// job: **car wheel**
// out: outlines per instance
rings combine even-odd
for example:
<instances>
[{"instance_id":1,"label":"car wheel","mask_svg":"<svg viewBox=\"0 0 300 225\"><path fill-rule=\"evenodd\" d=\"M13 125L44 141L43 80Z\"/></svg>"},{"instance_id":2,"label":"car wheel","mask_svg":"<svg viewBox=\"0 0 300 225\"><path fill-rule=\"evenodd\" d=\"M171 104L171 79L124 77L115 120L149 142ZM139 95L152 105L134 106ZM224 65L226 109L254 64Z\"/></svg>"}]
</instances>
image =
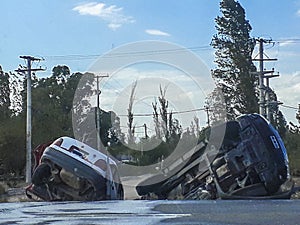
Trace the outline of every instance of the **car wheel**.
<instances>
[{"instance_id":1,"label":"car wheel","mask_svg":"<svg viewBox=\"0 0 300 225\"><path fill-rule=\"evenodd\" d=\"M51 169L49 165L44 163L43 163L39 165L35 170L32 177L32 183L37 186L43 185L43 184L47 183L48 180L51 175Z\"/></svg>"}]
</instances>

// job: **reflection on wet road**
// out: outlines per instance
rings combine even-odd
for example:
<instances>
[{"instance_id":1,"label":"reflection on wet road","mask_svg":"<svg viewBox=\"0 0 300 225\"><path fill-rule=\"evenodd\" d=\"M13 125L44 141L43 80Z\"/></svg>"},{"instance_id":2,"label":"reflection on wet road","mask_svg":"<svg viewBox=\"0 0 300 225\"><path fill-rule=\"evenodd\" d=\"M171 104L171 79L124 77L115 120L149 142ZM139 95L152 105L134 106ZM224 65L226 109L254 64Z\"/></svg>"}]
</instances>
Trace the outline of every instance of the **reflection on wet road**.
<instances>
[{"instance_id":1,"label":"reflection on wet road","mask_svg":"<svg viewBox=\"0 0 300 225\"><path fill-rule=\"evenodd\" d=\"M96 202L35 202L13 203L4 203L0 204L0 224L100 224L208 224L300 224L300 200L270 201L202 201L118 201Z\"/></svg>"},{"instance_id":2,"label":"reflection on wet road","mask_svg":"<svg viewBox=\"0 0 300 225\"><path fill-rule=\"evenodd\" d=\"M158 204L153 202L139 201L111 201L103 202L55 202L13 203L9 203L1 204L0 224L78 224L155 224L162 220L182 216L188 216L180 213L173 214L163 213L151 210Z\"/></svg>"}]
</instances>

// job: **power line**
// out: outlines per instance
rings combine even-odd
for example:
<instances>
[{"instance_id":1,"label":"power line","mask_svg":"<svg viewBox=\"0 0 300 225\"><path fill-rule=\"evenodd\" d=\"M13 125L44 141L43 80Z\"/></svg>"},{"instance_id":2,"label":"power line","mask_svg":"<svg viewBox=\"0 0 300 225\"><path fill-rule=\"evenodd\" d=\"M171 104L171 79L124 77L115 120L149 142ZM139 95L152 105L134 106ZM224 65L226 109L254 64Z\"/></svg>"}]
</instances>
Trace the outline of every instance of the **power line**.
<instances>
[{"instance_id":1,"label":"power line","mask_svg":"<svg viewBox=\"0 0 300 225\"><path fill-rule=\"evenodd\" d=\"M283 39L276 39L272 41L279 43L286 42L300 43L300 38L287 38Z\"/></svg>"},{"instance_id":2,"label":"power line","mask_svg":"<svg viewBox=\"0 0 300 225\"><path fill-rule=\"evenodd\" d=\"M194 51L199 51L212 50L212 47L209 45L205 45L203 46L196 46L184 48L163 49L159 50L140 51L136 51L106 54L107 55L101 54L79 54L57 55L52 55L44 56L45 59L50 60L62 60L60 59L69 60L91 60L96 58L102 56L105 58L122 57L128 57L128 55L140 56L145 55L154 55L159 54L174 53L178 53L183 52L187 50ZM273 43L282 43L286 42L295 43L300 43L300 38L284 38L282 39L277 39L270 41Z\"/></svg>"},{"instance_id":3,"label":"power line","mask_svg":"<svg viewBox=\"0 0 300 225\"><path fill-rule=\"evenodd\" d=\"M285 108L294 109L294 110L298 110L298 108L296 107L291 106L282 104L283 105L279 105Z\"/></svg>"},{"instance_id":4,"label":"power line","mask_svg":"<svg viewBox=\"0 0 300 225\"><path fill-rule=\"evenodd\" d=\"M177 111L166 113L169 114L181 114L193 112L200 111L204 111L207 109L203 108L199 108L195 109L181 111ZM153 116L153 113L146 113L142 114L133 114L134 117L142 117ZM129 116L124 114L122 115L117 115L121 117L124 116Z\"/></svg>"},{"instance_id":5,"label":"power line","mask_svg":"<svg viewBox=\"0 0 300 225\"><path fill-rule=\"evenodd\" d=\"M123 57L134 56L140 56L151 55L175 53L185 52L186 50L195 51L211 50L213 48L209 45L205 46L199 46L184 48L163 49L159 50L138 51L125 52L115 53L109 53L105 55L101 54L81 54L61 55L52 55L44 56L45 59L50 60L58 60L62 59L67 60L91 60L96 58L102 56L105 58Z\"/></svg>"},{"instance_id":6,"label":"power line","mask_svg":"<svg viewBox=\"0 0 300 225\"><path fill-rule=\"evenodd\" d=\"M140 51L136 51L106 54L80 54L58 55L51 55L45 56L43 57L49 61L62 60L62 59L71 61L74 60L92 60L102 56L105 58L125 57L132 56L140 56L151 55L166 54L173 53L171 54L183 52L187 50L194 51L199 51L212 50L212 47L209 45L205 45L203 46L198 46L183 48L164 49L158 50ZM300 38L286 38L284 39L277 39L270 41L273 43L283 43L287 42L294 43L300 43Z\"/></svg>"}]
</instances>

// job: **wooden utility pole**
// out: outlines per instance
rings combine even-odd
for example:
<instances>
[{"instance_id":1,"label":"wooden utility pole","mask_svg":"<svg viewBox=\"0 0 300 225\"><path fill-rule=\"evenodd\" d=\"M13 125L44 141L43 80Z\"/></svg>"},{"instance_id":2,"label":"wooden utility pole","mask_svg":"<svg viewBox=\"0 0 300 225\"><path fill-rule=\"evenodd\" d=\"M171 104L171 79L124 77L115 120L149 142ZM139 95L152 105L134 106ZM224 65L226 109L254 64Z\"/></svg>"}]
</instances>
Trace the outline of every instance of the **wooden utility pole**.
<instances>
[{"instance_id":1,"label":"wooden utility pole","mask_svg":"<svg viewBox=\"0 0 300 225\"><path fill-rule=\"evenodd\" d=\"M300 123L300 104L298 104L298 113L296 115L296 120L297 118L299 125Z\"/></svg>"},{"instance_id":2,"label":"wooden utility pole","mask_svg":"<svg viewBox=\"0 0 300 225\"><path fill-rule=\"evenodd\" d=\"M97 101L96 116L96 120L97 140L97 150L100 151L104 148L104 146L101 141L101 115L100 100L100 96L101 92L99 82L99 78L110 77L108 76L110 75L107 74L103 75L96 75L96 81L97 89L96 87L97 95ZM109 199L113 200L117 199L117 191L110 165L110 159L108 151L108 149L106 146L106 163L107 167L106 172L106 180L107 178L106 185L106 195L107 199Z\"/></svg>"},{"instance_id":3,"label":"wooden utility pole","mask_svg":"<svg viewBox=\"0 0 300 225\"><path fill-rule=\"evenodd\" d=\"M15 71L19 73L25 73L26 71L27 87L27 102L26 131L26 183L30 183L31 181L31 176L32 170L31 172L32 164L32 146L31 142L32 136L31 130L32 132L31 123L31 72L41 71L45 70L41 68L31 68L32 62L35 61L40 61L41 59L30 56L20 56L20 58L25 59L27 62L27 68L20 68L16 70Z\"/></svg>"},{"instance_id":4,"label":"wooden utility pole","mask_svg":"<svg viewBox=\"0 0 300 225\"><path fill-rule=\"evenodd\" d=\"M97 139L97 150L100 151L104 146L100 143L102 143L101 140L100 131L101 133L101 116L100 101L100 97L101 91L99 85L99 78L109 77L108 76L108 74L104 75L96 75L97 95L97 100L96 117L96 121Z\"/></svg>"},{"instance_id":5,"label":"wooden utility pole","mask_svg":"<svg viewBox=\"0 0 300 225\"><path fill-rule=\"evenodd\" d=\"M272 78L277 77L280 75L278 74L274 74L274 69L268 71L264 69L264 62L267 61L275 61L278 59L265 58L264 48L264 44L267 43L271 43L272 41L271 39L267 39L259 38L255 40L258 42L259 46L259 58L254 58L253 61L259 61L259 71L254 73L258 75L259 81L259 113L265 117L270 121L272 117L272 114L270 109L272 105L277 104L282 104L278 102L274 102L270 101L270 92L269 79Z\"/></svg>"},{"instance_id":6,"label":"wooden utility pole","mask_svg":"<svg viewBox=\"0 0 300 225\"><path fill-rule=\"evenodd\" d=\"M206 111L207 119L207 125L210 126L210 122L209 111L209 106L207 103L204 107L205 111Z\"/></svg>"},{"instance_id":7,"label":"wooden utility pole","mask_svg":"<svg viewBox=\"0 0 300 225\"><path fill-rule=\"evenodd\" d=\"M143 126L144 126L145 139L149 138L148 137L147 130L147 126L145 122Z\"/></svg>"}]
</instances>

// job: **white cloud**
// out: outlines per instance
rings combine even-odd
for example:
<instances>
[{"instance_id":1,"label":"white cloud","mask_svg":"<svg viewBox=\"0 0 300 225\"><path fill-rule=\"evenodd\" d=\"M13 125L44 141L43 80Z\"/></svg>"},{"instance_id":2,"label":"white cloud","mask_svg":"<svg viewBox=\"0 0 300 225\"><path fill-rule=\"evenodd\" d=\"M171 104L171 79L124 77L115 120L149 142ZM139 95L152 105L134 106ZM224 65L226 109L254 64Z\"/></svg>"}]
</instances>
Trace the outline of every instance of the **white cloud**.
<instances>
[{"instance_id":1,"label":"white cloud","mask_svg":"<svg viewBox=\"0 0 300 225\"><path fill-rule=\"evenodd\" d=\"M161 30L153 29L149 29L145 30L146 33L151 35L162 36L170 36L170 34L162 31Z\"/></svg>"},{"instance_id":2,"label":"white cloud","mask_svg":"<svg viewBox=\"0 0 300 225\"><path fill-rule=\"evenodd\" d=\"M295 43L295 41L291 40L288 40L284 41L280 41L279 44L280 47L291 45Z\"/></svg>"},{"instance_id":3,"label":"white cloud","mask_svg":"<svg viewBox=\"0 0 300 225\"><path fill-rule=\"evenodd\" d=\"M81 15L87 15L100 17L100 18L108 23L108 26L111 30L115 30L121 27L122 25L135 22L132 16L125 16L123 13L123 8L112 5L109 6L104 3L91 2L89 3L85 3L77 6L72 9L77 12Z\"/></svg>"},{"instance_id":4,"label":"white cloud","mask_svg":"<svg viewBox=\"0 0 300 225\"><path fill-rule=\"evenodd\" d=\"M297 10L296 14L299 18L300 16L300 8L299 10Z\"/></svg>"}]
</instances>

